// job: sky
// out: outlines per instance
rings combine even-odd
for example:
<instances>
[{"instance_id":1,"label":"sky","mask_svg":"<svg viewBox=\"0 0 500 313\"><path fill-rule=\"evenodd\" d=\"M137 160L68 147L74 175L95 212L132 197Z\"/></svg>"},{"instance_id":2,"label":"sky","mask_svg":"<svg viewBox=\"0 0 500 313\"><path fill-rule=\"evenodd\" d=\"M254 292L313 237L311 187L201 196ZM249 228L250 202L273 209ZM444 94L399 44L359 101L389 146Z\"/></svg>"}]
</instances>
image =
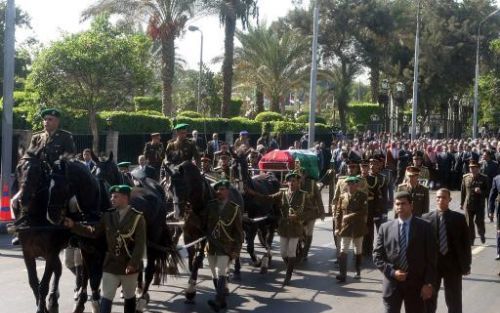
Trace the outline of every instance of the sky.
<instances>
[{"instance_id":1,"label":"sky","mask_svg":"<svg viewBox=\"0 0 500 313\"><path fill-rule=\"evenodd\" d=\"M45 45L60 38L63 33L72 33L88 29L90 23L88 21L80 23L80 15L82 11L98 0L15 0L16 5L28 13L31 18L32 30L20 29L16 30L17 43L20 43L29 36L33 36ZM204 39L204 63L208 63L214 58L223 55L224 32L216 15L209 17L196 17L188 22L188 25L195 25L203 31ZM180 39L176 40L177 53L186 61L188 68L197 69L199 65L200 49L200 36L199 32L186 31ZM292 0L259 0L259 19L269 23L285 15L293 7ZM219 70L221 65L211 65L213 70ZM310 1L304 0L305 5Z\"/></svg>"}]
</instances>

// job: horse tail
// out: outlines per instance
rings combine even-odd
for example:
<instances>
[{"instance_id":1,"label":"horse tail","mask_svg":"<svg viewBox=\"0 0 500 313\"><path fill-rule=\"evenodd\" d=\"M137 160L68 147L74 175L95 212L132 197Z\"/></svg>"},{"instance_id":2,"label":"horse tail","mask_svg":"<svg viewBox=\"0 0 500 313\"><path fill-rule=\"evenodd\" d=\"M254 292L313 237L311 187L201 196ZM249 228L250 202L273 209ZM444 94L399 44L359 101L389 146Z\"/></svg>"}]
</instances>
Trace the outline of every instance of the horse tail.
<instances>
[{"instance_id":1,"label":"horse tail","mask_svg":"<svg viewBox=\"0 0 500 313\"><path fill-rule=\"evenodd\" d=\"M161 281L164 282L166 281L168 275L173 275L177 276L179 273L179 266L184 267L181 256L179 252L176 247L176 245L173 241L173 238L167 225L163 225L162 228L162 234L160 238L160 244L161 248L157 249L159 253L157 253L155 261L156 265L156 273L161 277Z\"/></svg>"}]
</instances>

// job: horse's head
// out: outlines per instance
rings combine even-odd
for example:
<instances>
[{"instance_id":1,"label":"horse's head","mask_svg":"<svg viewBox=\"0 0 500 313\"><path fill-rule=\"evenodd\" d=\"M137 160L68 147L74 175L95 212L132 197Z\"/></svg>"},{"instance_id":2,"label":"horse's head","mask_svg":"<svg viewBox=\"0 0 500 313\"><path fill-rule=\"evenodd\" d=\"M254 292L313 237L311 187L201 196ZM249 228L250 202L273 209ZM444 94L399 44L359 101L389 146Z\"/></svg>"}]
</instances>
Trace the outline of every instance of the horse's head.
<instances>
[{"instance_id":1,"label":"horse's head","mask_svg":"<svg viewBox=\"0 0 500 313\"><path fill-rule=\"evenodd\" d=\"M57 225L61 224L67 212L69 201L74 195L68 175L67 169L68 165L66 160L57 160L54 165L50 177L49 194L49 198L47 210L47 220L51 223Z\"/></svg>"},{"instance_id":2,"label":"horse's head","mask_svg":"<svg viewBox=\"0 0 500 313\"><path fill-rule=\"evenodd\" d=\"M233 154L233 162L231 166L232 175L240 184L238 184L238 189L243 192L243 187L241 184L248 186L251 186L251 178L249 174L249 168L247 158L247 153L243 150L239 150L238 153Z\"/></svg>"},{"instance_id":3,"label":"horse's head","mask_svg":"<svg viewBox=\"0 0 500 313\"><path fill-rule=\"evenodd\" d=\"M97 157L93 156L93 159L96 164L96 169L95 174L97 178L102 180L106 182L110 185L116 185L121 183L121 175L117 166L113 159L113 152L110 152L109 157L105 160L99 160Z\"/></svg>"},{"instance_id":4,"label":"horse's head","mask_svg":"<svg viewBox=\"0 0 500 313\"><path fill-rule=\"evenodd\" d=\"M196 201L196 199L201 199L202 195L202 178L198 168L190 162L184 162L177 166L172 166L165 169L170 178L170 182L168 190L173 196L174 211L181 216L189 209L197 209L192 206L201 205L200 201Z\"/></svg>"},{"instance_id":5,"label":"horse's head","mask_svg":"<svg viewBox=\"0 0 500 313\"><path fill-rule=\"evenodd\" d=\"M43 162L36 156L28 153L21 158L15 170L15 174L16 178L18 191L12 200L12 206L19 206L22 208L29 208L38 193L44 188L46 188L46 183L48 175L48 165Z\"/></svg>"}]
</instances>

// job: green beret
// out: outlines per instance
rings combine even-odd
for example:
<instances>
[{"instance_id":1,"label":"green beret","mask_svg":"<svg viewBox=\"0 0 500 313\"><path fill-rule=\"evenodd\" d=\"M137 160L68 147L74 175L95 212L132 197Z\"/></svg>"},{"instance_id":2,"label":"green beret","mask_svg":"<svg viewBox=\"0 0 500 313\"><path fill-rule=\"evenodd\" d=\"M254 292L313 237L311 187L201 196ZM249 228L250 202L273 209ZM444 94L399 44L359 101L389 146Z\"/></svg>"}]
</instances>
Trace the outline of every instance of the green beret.
<instances>
[{"instance_id":1,"label":"green beret","mask_svg":"<svg viewBox=\"0 0 500 313\"><path fill-rule=\"evenodd\" d=\"M217 190L221 187L229 188L230 187L230 183L229 181L225 179L222 179L218 181L214 184L213 183L213 187L216 191Z\"/></svg>"},{"instance_id":2,"label":"green beret","mask_svg":"<svg viewBox=\"0 0 500 313\"><path fill-rule=\"evenodd\" d=\"M289 173L285 176L285 180L288 181L292 178L300 178L301 176L298 172L294 171L293 171Z\"/></svg>"},{"instance_id":3,"label":"green beret","mask_svg":"<svg viewBox=\"0 0 500 313\"><path fill-rule=\"evenodd\" d=\"M345 181L347 183L358 183L360 181L359 177L355 176L350 176L346 178Z\"/></svg>"},{"instance_id":4,"label":"green beret","mask_svg":"<svg viewBox=\"0 0 500 313\"><path fill-rule=\"evenodd\" d=\"M120 168L128 168L131 164L131 162L121 162L116 165Z\"/></svg>"},{"instance_id":5,"label":"green beret","mask_svg":"<svg viewBox=\"0 0 500 313\"><path fill-rule=\"evenodd\" d=\"M60 118L61 114L61 113L58 109L52 108L48 108L43 110L40 112L41 117L43 118L47 115L56 116L54 117Z\"/></svg>"},{"instance_id":6,"label":"green beret","mask_svg":"<svg viewBox=\"0 0 500 313\"><path fill-rule=\"evenodd\" d=\"M109 190L110 194L115 193L119 193L127 195L130 195L132 189L130 186L126 185L115 185L111 187L110 188Z\"/></svg>"},{"instance_id":7,"label":"green beret","mask_svg":"<svg viewBox=\"0 0 500 313\"><path fill-rule=\"evenodd\" d=\"M183 130L188 128L189 124L184 123L180 123L180 124L175 125L174 130Z\"/></svg>"}]
</instances>

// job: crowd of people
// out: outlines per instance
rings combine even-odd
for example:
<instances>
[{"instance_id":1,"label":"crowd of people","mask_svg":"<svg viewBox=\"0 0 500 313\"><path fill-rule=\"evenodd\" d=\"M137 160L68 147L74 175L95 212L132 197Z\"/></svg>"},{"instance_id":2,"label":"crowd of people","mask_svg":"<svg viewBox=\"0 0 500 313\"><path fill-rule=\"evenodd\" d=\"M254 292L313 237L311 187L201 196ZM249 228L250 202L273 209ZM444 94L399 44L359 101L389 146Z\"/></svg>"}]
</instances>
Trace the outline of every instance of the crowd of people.
<instances>
[{"instance_id":1,"label":"crowd of people","mask_svg":"<svg viewBox=\"0 0 500 313\"><path fill-rule=\"evenodd\" d=\"M399 312L403 302L408 312L435 312L437 295L442 279L445 285L445 299L450 312L461 312L461 276L470 273L471 259L471 246L475 244L476 232L481 242L485 244L485 209L492 222L496 211L497 229L497 260L500 259L499 188L500 141L495 138L465 139L443 139L421 138L415 141L385 133L374 134L367 132L348 139L334 136L331 142L316 142L311 149L318 156L319 180L313 179L299 168L287 174L284 180L288 188L271 195L263 195L246 186L244 192L251 196L266 199L276 204L281 215L278 228L281 255L287 267L283 286L290 284L295 264L301 260L307 260L307 254L312 241L315 220L329 214L333 215L333 232L339 270L337 281L342 284L347 278L347 254L351 245L354 249L356 272L353 278L360 279L363 257L372 258L384 277L383 297L386 312ZM219 135L215 132L207 143L194 129L188 137L189 124L177 124L174 129L174 138L163 145L160 133L153 133L139 158L135 176L130 171L131 162L120 162L119 167L126 176L136 177L137 173L161 181L168 179L166 167L187 161L195 163L203 174L215 175L216 179L214 186L218 196L209 207L215 212L208 224L208 233L218 233L209 245L209 263L213 273L216 298L208 304L217 311L226 307L225 298L226 271L230 261L238 255L243 239L242 214L236 205L228 205L227 189L234 181L229 167L237 152L246 156L251 174L261 174L257 163L264 154L275 149L309 149L309 138L305 135L290 147L280 147L276 138L265 132L255 143L251 142L248 132L242 131L232 145L219 139ZM43 112L45 131L34 135L29 150L37 150L50 163L65 153L75 153L70 133L58 129L60 114L57 110L51 109ZM116 200L131 194L125 186L113 186L110 192L121 207L116 209L121 220L129 202ZM125 273L108 273L107 282L114 286L125 282L121 276L137 272L139 268L136 258L132 267L124 266ZM465 215L450 210L451 190L461 190L460 208ZM90 150L84 149L81 159L91 172L94 167ZM321 197L321 189L327 186L329 190L328 204L324 206ZM305 252L299 256L296 251L299 239L305 241ZM431 205L429 190L436 190L435 204ZM95 229L76 228L81 233L93 233ZM394 220L388 221L387 214L394 208ZM105 301L104 312L111 310L110 301ZM220 231L221 224L232 232ZM68 227L76 227L72 221L66 221ZM108 295L114 295L114 290L108 289ZM129 307L136 306L129 300Z\"/></svg>"}]
</instances>

